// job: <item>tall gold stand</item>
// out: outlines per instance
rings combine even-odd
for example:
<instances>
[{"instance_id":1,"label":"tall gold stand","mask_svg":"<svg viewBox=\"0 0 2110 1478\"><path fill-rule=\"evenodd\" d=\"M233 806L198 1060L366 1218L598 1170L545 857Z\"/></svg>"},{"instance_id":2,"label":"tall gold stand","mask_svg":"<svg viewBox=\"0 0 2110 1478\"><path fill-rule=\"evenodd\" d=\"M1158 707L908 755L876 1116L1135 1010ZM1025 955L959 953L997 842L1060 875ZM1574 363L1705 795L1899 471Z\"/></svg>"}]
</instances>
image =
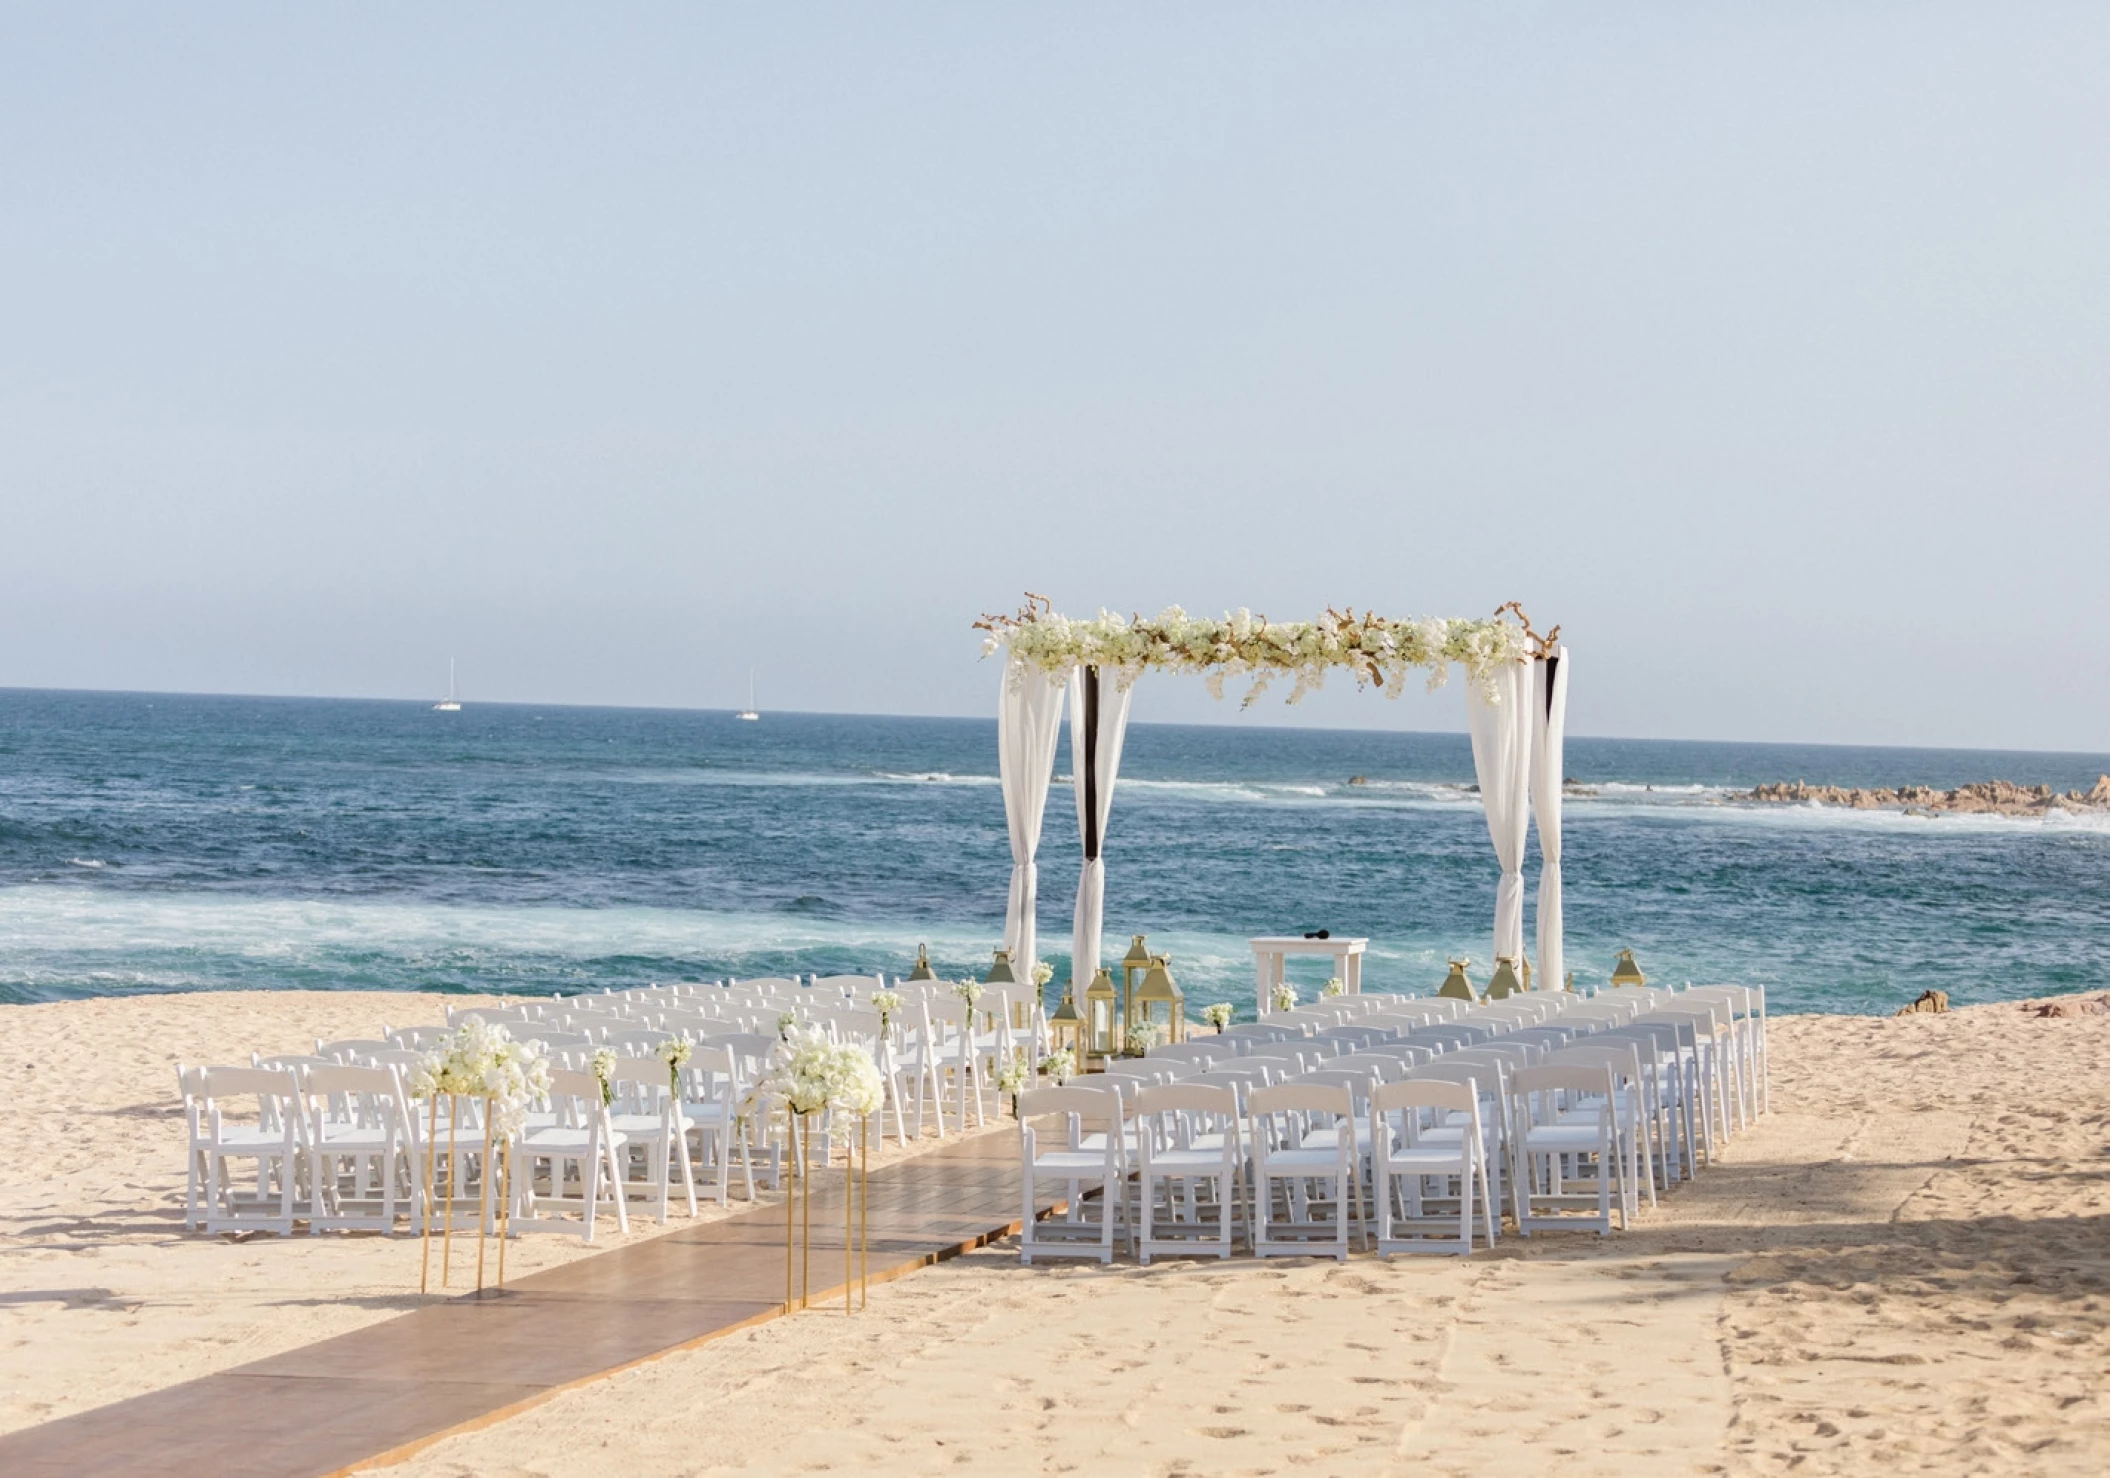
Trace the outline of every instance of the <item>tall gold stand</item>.
<instances>
[{"instance_id":1,"label":"tall gold stand","mask_svg":"<svg viewBox=\"0 0 2110 1478\"><path fill-rule=\"evenodd\" d=\"M793 1182L785 1196L785 1309L787 1313L810 1308L812 1230L811 1225L812 1172L807 1162L814 1134L813 1116L787 1113L787 1134L793 1166ZM845 1314L851 1314L869 1305L869 1187L870 1117L859 1115L857 1140L845 1148L845 1207L844 1284Z\"/></svg>"},{"instance_id":2,"label":"tall gold stand","mask_svg":"<svg viewBox=\"0 0 2110 1478\"><path fill-rule=\"evenodd\" d=\"M478 1219L477 1292L485 1287L486 1240L494 1231L499 1240L496 1287L504 1288L506 1241L510 1228L510 1143L495 1139L495 1102L485 1097L485 1126ZM430 1246L434 1203L440 1194L437 1170L437 1120L439 1095L433 1095L429 1111L426 1150L424 1214L421 1229L421 1294L429 1291ZM442 1217L442 1287L450 1287L452 1208L458 1193L460 1160L457 1135L460 1096L450 1094L445 1201ZM491 1197L495 1188L497 1199L494 1207Z\"/></svg>"}]
</instances>

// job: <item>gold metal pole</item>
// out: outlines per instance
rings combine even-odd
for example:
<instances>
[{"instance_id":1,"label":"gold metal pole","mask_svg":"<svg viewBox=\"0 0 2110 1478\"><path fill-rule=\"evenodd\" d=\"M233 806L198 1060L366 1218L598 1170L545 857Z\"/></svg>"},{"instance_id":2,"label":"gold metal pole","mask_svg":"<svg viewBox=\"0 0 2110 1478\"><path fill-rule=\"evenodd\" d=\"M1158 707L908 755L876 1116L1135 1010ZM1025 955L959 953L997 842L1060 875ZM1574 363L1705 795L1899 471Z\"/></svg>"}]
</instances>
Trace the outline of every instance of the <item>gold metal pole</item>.
<instances>
[{"instance_id":1,"label":"gold metal pole","mask_svg":"<svg viewBox=\"0 0 2110 1478\"><path fill-rule=\"evenodd\" d=\"M449 1286L451 1275L451 1231L452 1209L458 1185L458 1159L456 1141L459 1114L458 1095L449 1093L450 1127L448 1154L448 1193L443 1223L443 1288Z\"/></svg>"},{"instance_id":2,"label":"gold metal pole","mask_svg":"<svg viewBox=\"0 0 2110 1478\"><path fill-rule=\"evenodd\" d=\"M852 1218L857 1212L857 1176L852 1176L850 1162L850 1143L842 1146L842 1310L846 1316L850 1311L850 1284L858 1281L849 1274L856 1270L850 1261L850 1255L857 1245Z\"/></svg>"},{"instance_id":3,"label":"gold metal pole","mask_svg":"<svg viewBox=\"0 0 2110 1478\"><path fill-rule=\"evenodd\" d=\"M870 1128L869 1115L861 1119L861 1159L859 1179L860 1255L860 1312L868 1306L869 1270L869 1174Z\"/></svg>"},{"instance_id":4,"label":"gold metal pole","mask_svg":"<svg viewBox=\"0 0 2110 1478\"><path fill-rule=\"evenodd\" d=\"M811 1277L810 1270L811 1236L811 1199L812 1179L809 1167L803 1165L805 1148L810 1148L812 1129L810 1115L805 1117L805 1146L802 1150L802 1169L806 1171L801 1180L801 1253L800 1308L805 1308L810 1298Z\"/></svg>"},{"instance_id":5,"label":"gold metal pole","mask_svg":"<svg viewBox=\"0 0 2110 1478\"><path fill-rule=\"evenodd\" d=\"M794 1209L797 1183L795 1178L793 1187L781 1187L785 1194L786 1222L785 1234L786 1274L785 1312L793 1311L793 1287ZM792 1173L796 1176L796 1119L786 1107L787 1138L793 1151Z\"/></svg>"},{"instance_id":6,"label":"gold metal pole","mask_svg":"<svg viewBox=\"0 0 2110 1478\"><path fill-rule=\"evenodd\" d=\"M500 1144L500 1200L498 1216L498 1237L499 1241L497 1279L497 1286L501 1291L504 1286L506 1250L506 1242L509 1231L510 1209L510 1140Z\"/></svg>"},{"instance_id":7,"label":"gold metal pole","mask_svg":"<svg viewBox=\"0 0 2110 1478\"><path fill-rule=\"evenodd\" d=\"M481 1171L478 1228L477 1291L481 1292L484 1285L485 1250L487 1235L487 1227L496 1215L495 1209L488 1209L492 1184L492 1146L495 1099L485 1098L486 1126Z\"/></svg>"},{"instance_id":8,"label":"gold metal pole","mask_svg":"<svg viewBox=\"0 0 2110 1478\"><path fill-rule=\"evenodd\" d=\"M425 1197L423 1208L421 1240L421 1295L428 1291L429 1279L429 1250L432 1203L434 1196L434 1178L436 1163L435 1150L438 1093L434 1092L430 1104L428 1136L424 1146L426 1162Z\"/></svg>"},{"instance_id":9,"label":"gold metal pole","mask_svg":"<svg viewBox=\"0 0 2110 1478\"><path fill-rule=\"evenodd\" d=\"M845 1267L845 1283L844 1292L846 1317L852 1312L852 1301L854 1232L855 1190L851 1150L855 1147L846 1144L845 1175L845 1245L844 1249Z\"/></svg>"}]
</instances>

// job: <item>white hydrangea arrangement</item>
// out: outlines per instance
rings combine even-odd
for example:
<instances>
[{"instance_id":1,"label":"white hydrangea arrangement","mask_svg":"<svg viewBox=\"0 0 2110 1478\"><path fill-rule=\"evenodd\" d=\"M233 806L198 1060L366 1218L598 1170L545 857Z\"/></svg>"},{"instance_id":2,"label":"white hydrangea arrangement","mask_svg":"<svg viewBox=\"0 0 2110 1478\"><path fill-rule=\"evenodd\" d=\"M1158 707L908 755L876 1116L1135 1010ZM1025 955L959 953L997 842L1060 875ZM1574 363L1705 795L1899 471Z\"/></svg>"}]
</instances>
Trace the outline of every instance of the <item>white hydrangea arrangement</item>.
<instances>
[{"instance_id":1,"label":"white hydrangea arrangement","mask_svg":"<svg viewBox=\"0 0 2110 1478\"><path fill-rule=\"evenodd\" d=\"M883 1031L888 1028L894 1015L900 1011L902 1006L902 998L899 992L891 990L880 990L872 995L869 1002L881 1015Z\"/></svg>"},{"instance_id":2,"label":"white hydrangea arrangement","mask_svg":"<svg viewBox=\"0 0 2110 1478\"><path fill-rule=\"evenodd\" d=\"M1233 1018L1235 1009L1231 1002L1217 1002L1206 1006L1202 1012L1202 1019L1212 1026L1220 1033L1229 1025Z\"/></svg>"},{"instance_id":3,"label":"white hydrangea arrangement","mask_svg":"<svg viewBox=\"0 0 2110 1478\"><path fill-rule=\"evenodd\" d=\"M1169 1030L1161 1024L1139 1024L1128 1028L1125 1037L1125 1045L1128 1056L1144 1056L1150 1048L1163 1045L1169 1040Z\"/></svg>"},{"instance_id":4,"label":"white hydrangea arrangement","mask_svg":"<svg viewBox=\"0 0 2110 1478\"><path fill-rule=\"evenodd\" d=\"M1298 1001L1298 993L1295 987L1287 983L1274 985L1271 995L1271 1003L1274 1010L1288 1010L1294 1008Z\"/></svg>"},{"instance_id":5,"label":"white hydrangea arrangement","mask_svg":"<svg viewBox=\"0 0 2110 1478\"><path fill-rule=\"evenodd\" d=\"M1034 965L1031 972L1031 979L1036 988L1044 989L1054 977L1054 969L1052 965L1042 960Z\"/></svg>"},{"instance_id":6,"label":"white hydrangea arrangement","mask_svg":"<svg viewBox=\"0 0 2110 1478\"><path fill-rule=\"evenodd\" d=\"M818 1030L795 1030L789 1033L773 1058L770 1075L757 1085L756 1092L780 1098L793 1113L804 1115L836 1108L861 1117L877 1111L884 1101L884 1081L870 1053L858 1044L832 1042Z\"/></svg>"},{"instance_id":7,"label":"white hydrangea arrangement","mask_svg":"<svg viewBox=\"0 0 2110 1478\"><path fill-rule=\"evenodd\" d=\"M459 1028L443 1047L425 1055L410 1075L409 1090L414 1099L427 1099L443 1094L459 1094L487 1099L492 1126L498 1133L509 1135L521 1128L531 1104L546 1096L551 1085L547 1052L539 1041L515 1041L505 1027L472 1020Z\"/></svg>"},{"instance_id":8,"label":"white hydrangea arrangement","mask_svg":"<svg viewBox=\"0 0 2110 1478\"><path fill-rule=\"evenodd\" d=\"M1059 676L1083 666L1120 674L1124 687L1147 669L1204 674L1212 695L1220 698L1225 677L1251 677L1244 704L1250 706L1281 674L1295 675L1290 704L1321 688L1330 670L1349 671L1359 687L1374 686L1393 699L1402 695L1409 672L1424 671L1429 689L1443 685L1454 662L1493 699L1492 674L1502 665L1530 660L1535 642L1543 646L1557 638L1558 628L1541 641L1530 628L1496 617L1484 619L1398 618L1330 609L1313 622L1272 622L1243 609L1215 620L1190 616L1177 605L1150 619L1101 611L1095 619L1073 619L1055 613L1045 598L1033 596L1015 616L984 616L974 627L985 632L984 655L1008 647L1011 658Z\"/></svg>"},{"instance_id":9,"label":"white hydrangea arrangement","mask_svg":"<svg viewBox=\"0 0 2110 1478\"><path fill-rule=\"evenodd\" d=\"M657 1054L660 1060L668 1066L670 1091L678 1098L680 1094L680 1070L693 1054L693 1045L680 1037L674 1037L660 1045Z\"/></svg>"},{"instance_id":10,"label":"white hydrangea arrangement","mask_svg":"<svg viewBox=\"0 0 2110 1478\"><path fill-rule=\"evenodd\" d=\"M1331 977L1323 983L1320 992L1320 998L1326 999L1340 996L1344 994L1346 989L1342 980L1337 977Z\"/></svg>"},{"instance_id":11,"label":"white hydrangea arrangement","mask_svg":"<svg viewBox=\"0 0 2110 1478\"><path fill-rule=\"evenodd\" d=\"M604 1047L595 1050L590 1059L589 1068L600 1084L604 1105L613 1103L612 1074L617 1056L612 1049Z\"/></svg>"},{"instance_id":12,"label":"white hydrangea arrangement","mask_svg":"<svg viewBox=\"0 0 2110 1478\"><path fill-rule=\"evenodd\" d=\"M1051 1079L1058 1085L1064 1084L1076 1076L1076 1056L1071 1048L1063 1047L1042 1058L1037 1067L1041 1075Z\"/></svg>"},{"instance_id":13,"label":"white hydrangea arrangement","mask_svg":"<svg viewBox=\"0 0 2110 1478\"><path fill-rule=\"evenodd\" d=\"M951 983L951 991L964 1002L964 1017L971 1026L974 1007L986 990L986 986L982 983L971 979L965 979Z\"/></svg>"},{"instance_id":14,"label":"white hydrangea arrangement","mask_svg":"<svg viewBox=\"0 0 2110 1478\"><path fill-rule=\"evenodd\" d=\"M1028 1053L1025 1048L1017 1048L1009 1060L999 1068L995 1081L1000 1092L1016 1095L1029 1085L1033 1075Z\"/></svg>"}]
</instances>

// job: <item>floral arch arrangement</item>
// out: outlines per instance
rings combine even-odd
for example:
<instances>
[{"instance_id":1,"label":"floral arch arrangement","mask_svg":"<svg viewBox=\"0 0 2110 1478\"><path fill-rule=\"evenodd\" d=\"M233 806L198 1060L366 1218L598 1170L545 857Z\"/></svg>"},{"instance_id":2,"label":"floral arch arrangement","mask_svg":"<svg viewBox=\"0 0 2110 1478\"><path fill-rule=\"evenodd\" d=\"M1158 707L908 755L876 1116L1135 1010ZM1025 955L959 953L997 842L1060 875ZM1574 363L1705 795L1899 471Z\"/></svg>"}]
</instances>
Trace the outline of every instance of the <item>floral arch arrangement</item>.
<instances>
[{"instance_id":1,"label":"floral arch arrangement","mask_svg":"<svg viewBox=\"0 0 2110 1478\"><path fill-rule=\"evenodd\" d=\"M1398 618L1331 608L1311 622L1274 622L1243 609L1216 619L1191 616L1176 605L1151 618L1101 611L1096 618L1078 619L1057 614L1047 598L1029 593L1026 604L1013 615L984 615L973 628L985 632L985 656L1007 647L1011 658L1057 677L1079 668L1114 675L1124 689L1148 669L1204 675L1212 696L1221 698L1226 677L1252 678L1241 706L1250 706L1282 675L1294 676L1290 705L1322 687L1330 671L1348 671L1360 688L1373 687L1395 699L1403 694L1409 672L1423 671L1430 690L1445 684L1451 664L1460 665L1483 694L1494 696L1493 674L1506 665L1526 663L1555 649L1559 627L1540 637L1517 602L1508 602L1488 618Z\"/></svg>"}]
</instances>

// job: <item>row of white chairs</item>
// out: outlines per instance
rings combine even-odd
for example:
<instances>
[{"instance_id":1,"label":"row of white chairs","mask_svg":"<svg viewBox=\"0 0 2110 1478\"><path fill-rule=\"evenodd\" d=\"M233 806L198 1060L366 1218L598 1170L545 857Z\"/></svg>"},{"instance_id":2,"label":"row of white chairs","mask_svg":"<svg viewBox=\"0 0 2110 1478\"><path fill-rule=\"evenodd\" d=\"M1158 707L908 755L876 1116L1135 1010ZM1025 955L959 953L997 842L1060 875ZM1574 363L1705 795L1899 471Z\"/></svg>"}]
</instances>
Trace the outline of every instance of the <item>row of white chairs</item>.
<instances>
[{"instance_id":1,"label":"row of white chairs","mask_svg":"<svg viewBox=\"0 0 2110 1478\"><path fill-rule=\"evenodd\" d=\"M1495 1241L1505 1223L1521 1234L1577 1225L1605 1234L1628 1224L1643 1200L1694 1174L1767 1105L1764 992L1736 986L1673 991L1623 988L1591 998L1548 992L1480 1006L1375 995L1347 998L1122 1062L1069 1086L1028 1091L1021 1100L1022 1258L1084 1255L1108 1262L1123 1248L1144 1261L1174 1249L1228 1257L1242 1240L1258 1255L1348 1255L1352 1239L1386 1254L1431 1250L1463 1254ZM1049 1182L1065 1188L1065 1210L1047 1221L1033 1219L1035 1198Z\"/></svg>"}]
</instances>

